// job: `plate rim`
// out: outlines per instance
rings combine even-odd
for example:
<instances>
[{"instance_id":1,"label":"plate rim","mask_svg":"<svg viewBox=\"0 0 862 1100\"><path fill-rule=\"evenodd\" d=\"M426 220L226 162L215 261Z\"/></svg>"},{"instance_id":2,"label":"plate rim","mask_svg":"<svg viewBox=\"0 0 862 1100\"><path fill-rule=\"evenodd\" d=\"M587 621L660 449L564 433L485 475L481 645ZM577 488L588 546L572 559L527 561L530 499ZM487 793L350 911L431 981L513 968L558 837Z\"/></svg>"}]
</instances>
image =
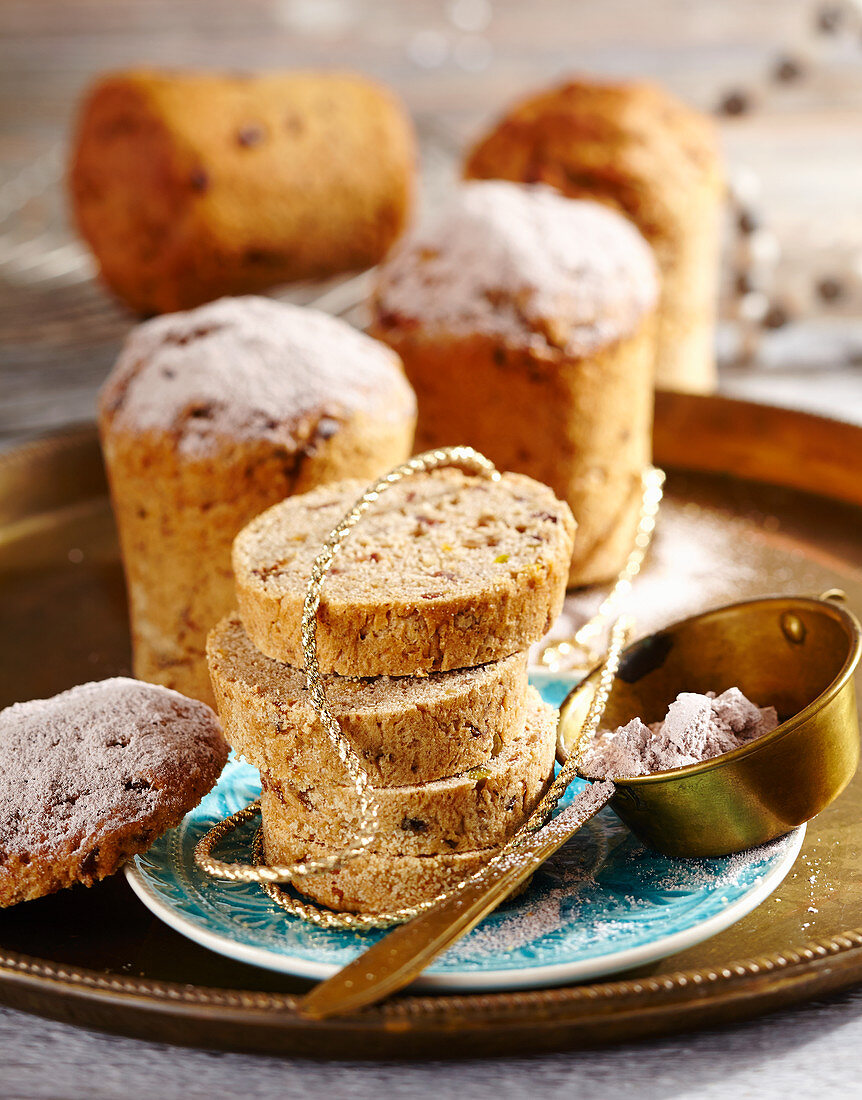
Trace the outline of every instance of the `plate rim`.
<instances>
[{"instance_id":1,"label":"plate rim","mask_svg":"<svg viewBox=\"0 0 862 1100\"><path fill-rule=\"evenodd\" d=\"M460 993L537 989L601 979L651 963L701 943L727 929L749 914L776 890L795 864L805 839L808 824L804 823L787 833L792 839L773 866L743 895L720 911L690 927L611 955L606 954L571 962L518 968L424 974L409 986L409 990ZM321 962L278 953L264 947L243 943L228 935L207 929L190 917L173 907L155 891L136 856L124 866L124 874L132 890L149 911L175 931L217 954L270 971L310 980L322 980L339 971L344 964Z\"/></svg>"}]
</instances>

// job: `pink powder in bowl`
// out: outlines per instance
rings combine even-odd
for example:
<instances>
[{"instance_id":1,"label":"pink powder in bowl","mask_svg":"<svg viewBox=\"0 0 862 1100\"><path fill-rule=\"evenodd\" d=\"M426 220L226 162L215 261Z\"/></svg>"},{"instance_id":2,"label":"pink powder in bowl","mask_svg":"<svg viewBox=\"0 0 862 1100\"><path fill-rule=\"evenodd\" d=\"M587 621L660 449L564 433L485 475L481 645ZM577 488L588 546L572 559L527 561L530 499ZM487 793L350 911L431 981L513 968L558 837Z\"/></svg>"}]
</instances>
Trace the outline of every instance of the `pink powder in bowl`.
<instances>
[{"instance_id":1,"label":"pink powder in bowl","mask_svg":"<svg viewBox=\"0 0 862 1100\"><path fill-rule=\"evenodd\" d=\"M581 769L584 775L597 778L625 778L671 770L717 757L740 747L774 730L779 723L775 707L760 708L746 698L738 688L734 687L718 695L711 691L705 695L684 692L671 704L664 721L647 726L639 717L613 731L600 731L584 753Z\"/></svg>"}]
</instances>

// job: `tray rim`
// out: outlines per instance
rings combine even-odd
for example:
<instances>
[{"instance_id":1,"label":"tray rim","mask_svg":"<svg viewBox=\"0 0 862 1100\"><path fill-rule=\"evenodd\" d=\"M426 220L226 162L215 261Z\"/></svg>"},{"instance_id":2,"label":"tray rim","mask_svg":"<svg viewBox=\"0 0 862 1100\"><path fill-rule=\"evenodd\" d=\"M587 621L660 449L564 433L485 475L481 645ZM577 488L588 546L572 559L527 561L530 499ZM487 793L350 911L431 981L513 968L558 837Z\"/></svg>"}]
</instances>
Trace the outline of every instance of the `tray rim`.
<instances>
[{"instance_id":1,"label":"tray rim","mask_svg":"<svg viewBox=\"0 0 862 1100\"><path fill-rule=\"evenodd\" d=\"M335 1021L308 1021L295 1012L299 995L225 989L106 974L0 949L0 1001L32 1012L114 1031L181 1044L252 1050L275 1050L319 1056L346 1056L331 1045L337 1037L362 1039L351 1057L414 1057L423 1053L446 1057L511 1050L519 1040L535 1051L606 1043L748 1018L862 981L862 926L766 955L730 961L724 965L611 981L530 990L405 996ZM789 488L849 504L862 505L862 459L862 426L785 408L723 397L660 392L656 394L655 461L672 469L715 473ZM11 472L36 461L54 465L64 446L90 457L99 444L95 426L76 426L0 452L0 473ZM684 439L699 439L697 462L686 452ZM436 1047L442 1033L447 1037L446 1049Z\"/></svg>"},{"instance_id":2,"label":"tray rim","mask_svg":"<svg viewBox=\"0 0 862 1100\"><path fill-rule=\"evenodd\" d=\"M426 1054L449 1058L513 1051L512 1041L528 1039L531 1052L600 1045L748 1019L858 983L862 974L862 926L778 953L731 961L724 966L684 970L638 978L535 990L403 996L347 1017L315 1022L297 1014L300 995L224 989L104 974L84 968L66 967L18 953L0 953L0 999L8 1005L67 1022L183 1045L243 1050L264 1050L331 1058L333 1037L348 1037L364 1044L351 1050L351 1058L408 1058ZM202 1022L216 1026L209 1031L176 1029L178 1019L197 1026ZM277 1029L279 1047L257 1034L263 1026ZM78 1008L92 1001L101 1007L82 1018ZM445 1034L448 1048L440 1052L436 1043ZM148 1018L144 1029L135 1025L140 1018Z\"/></svg>"}]
</instances>

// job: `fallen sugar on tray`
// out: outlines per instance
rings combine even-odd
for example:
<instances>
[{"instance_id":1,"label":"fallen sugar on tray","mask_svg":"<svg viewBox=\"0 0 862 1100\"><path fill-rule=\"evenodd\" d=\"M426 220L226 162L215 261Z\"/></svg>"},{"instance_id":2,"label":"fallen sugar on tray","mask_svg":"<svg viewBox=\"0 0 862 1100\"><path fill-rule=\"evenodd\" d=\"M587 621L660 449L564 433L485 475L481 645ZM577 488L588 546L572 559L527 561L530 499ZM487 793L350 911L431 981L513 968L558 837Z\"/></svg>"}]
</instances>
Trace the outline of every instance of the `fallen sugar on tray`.
<instances>
[{"instance_id":1,"label":"fallen sugar on tray","mask_svg":"<svg viewBox=\"0 0 862 1100\"><path fill-rule=\"evenodd\" d=\"M771 732L779 724L776 709L771 706L761 708L746 698L738 688L733 687L718 695L713 692L702 694L682 692L670 706L664 721L647 725L638 717L613 731L600 731L584 753L580 769L582 774L595 778L620 778L633 777L680 768L725 754Z\"/></svg>"}]
</instances>

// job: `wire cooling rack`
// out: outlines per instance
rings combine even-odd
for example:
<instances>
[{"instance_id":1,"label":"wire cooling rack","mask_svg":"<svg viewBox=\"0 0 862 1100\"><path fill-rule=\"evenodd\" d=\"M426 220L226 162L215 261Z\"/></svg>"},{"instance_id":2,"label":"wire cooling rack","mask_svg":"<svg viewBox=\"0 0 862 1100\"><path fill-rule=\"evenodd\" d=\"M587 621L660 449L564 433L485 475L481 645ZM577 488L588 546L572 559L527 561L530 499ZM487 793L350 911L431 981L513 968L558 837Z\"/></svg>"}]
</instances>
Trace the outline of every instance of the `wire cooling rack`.
<instances>
[{"instance_id":1,"label":"wire cooling rack","mask_svg":"<svg viewBox=\"0 0 862 1100\"><path fill-rule=\"evenodd\" d=\"M0 444L71 423L92 420L96 392L112 366L124 336L139 319L108 293L98 280L95 262L86 246L77 238L66 208L64 181L67 150L57 143L20 171L0 181ZM271 291L272 297L302 305L312 305L359 325L365 324L364 306L373 273L368 271L329 280L296 284ZM433 210L454 173L456 142L450 135L436 130L422 135L422 209Z\"/></svg>"}]
</instances>

